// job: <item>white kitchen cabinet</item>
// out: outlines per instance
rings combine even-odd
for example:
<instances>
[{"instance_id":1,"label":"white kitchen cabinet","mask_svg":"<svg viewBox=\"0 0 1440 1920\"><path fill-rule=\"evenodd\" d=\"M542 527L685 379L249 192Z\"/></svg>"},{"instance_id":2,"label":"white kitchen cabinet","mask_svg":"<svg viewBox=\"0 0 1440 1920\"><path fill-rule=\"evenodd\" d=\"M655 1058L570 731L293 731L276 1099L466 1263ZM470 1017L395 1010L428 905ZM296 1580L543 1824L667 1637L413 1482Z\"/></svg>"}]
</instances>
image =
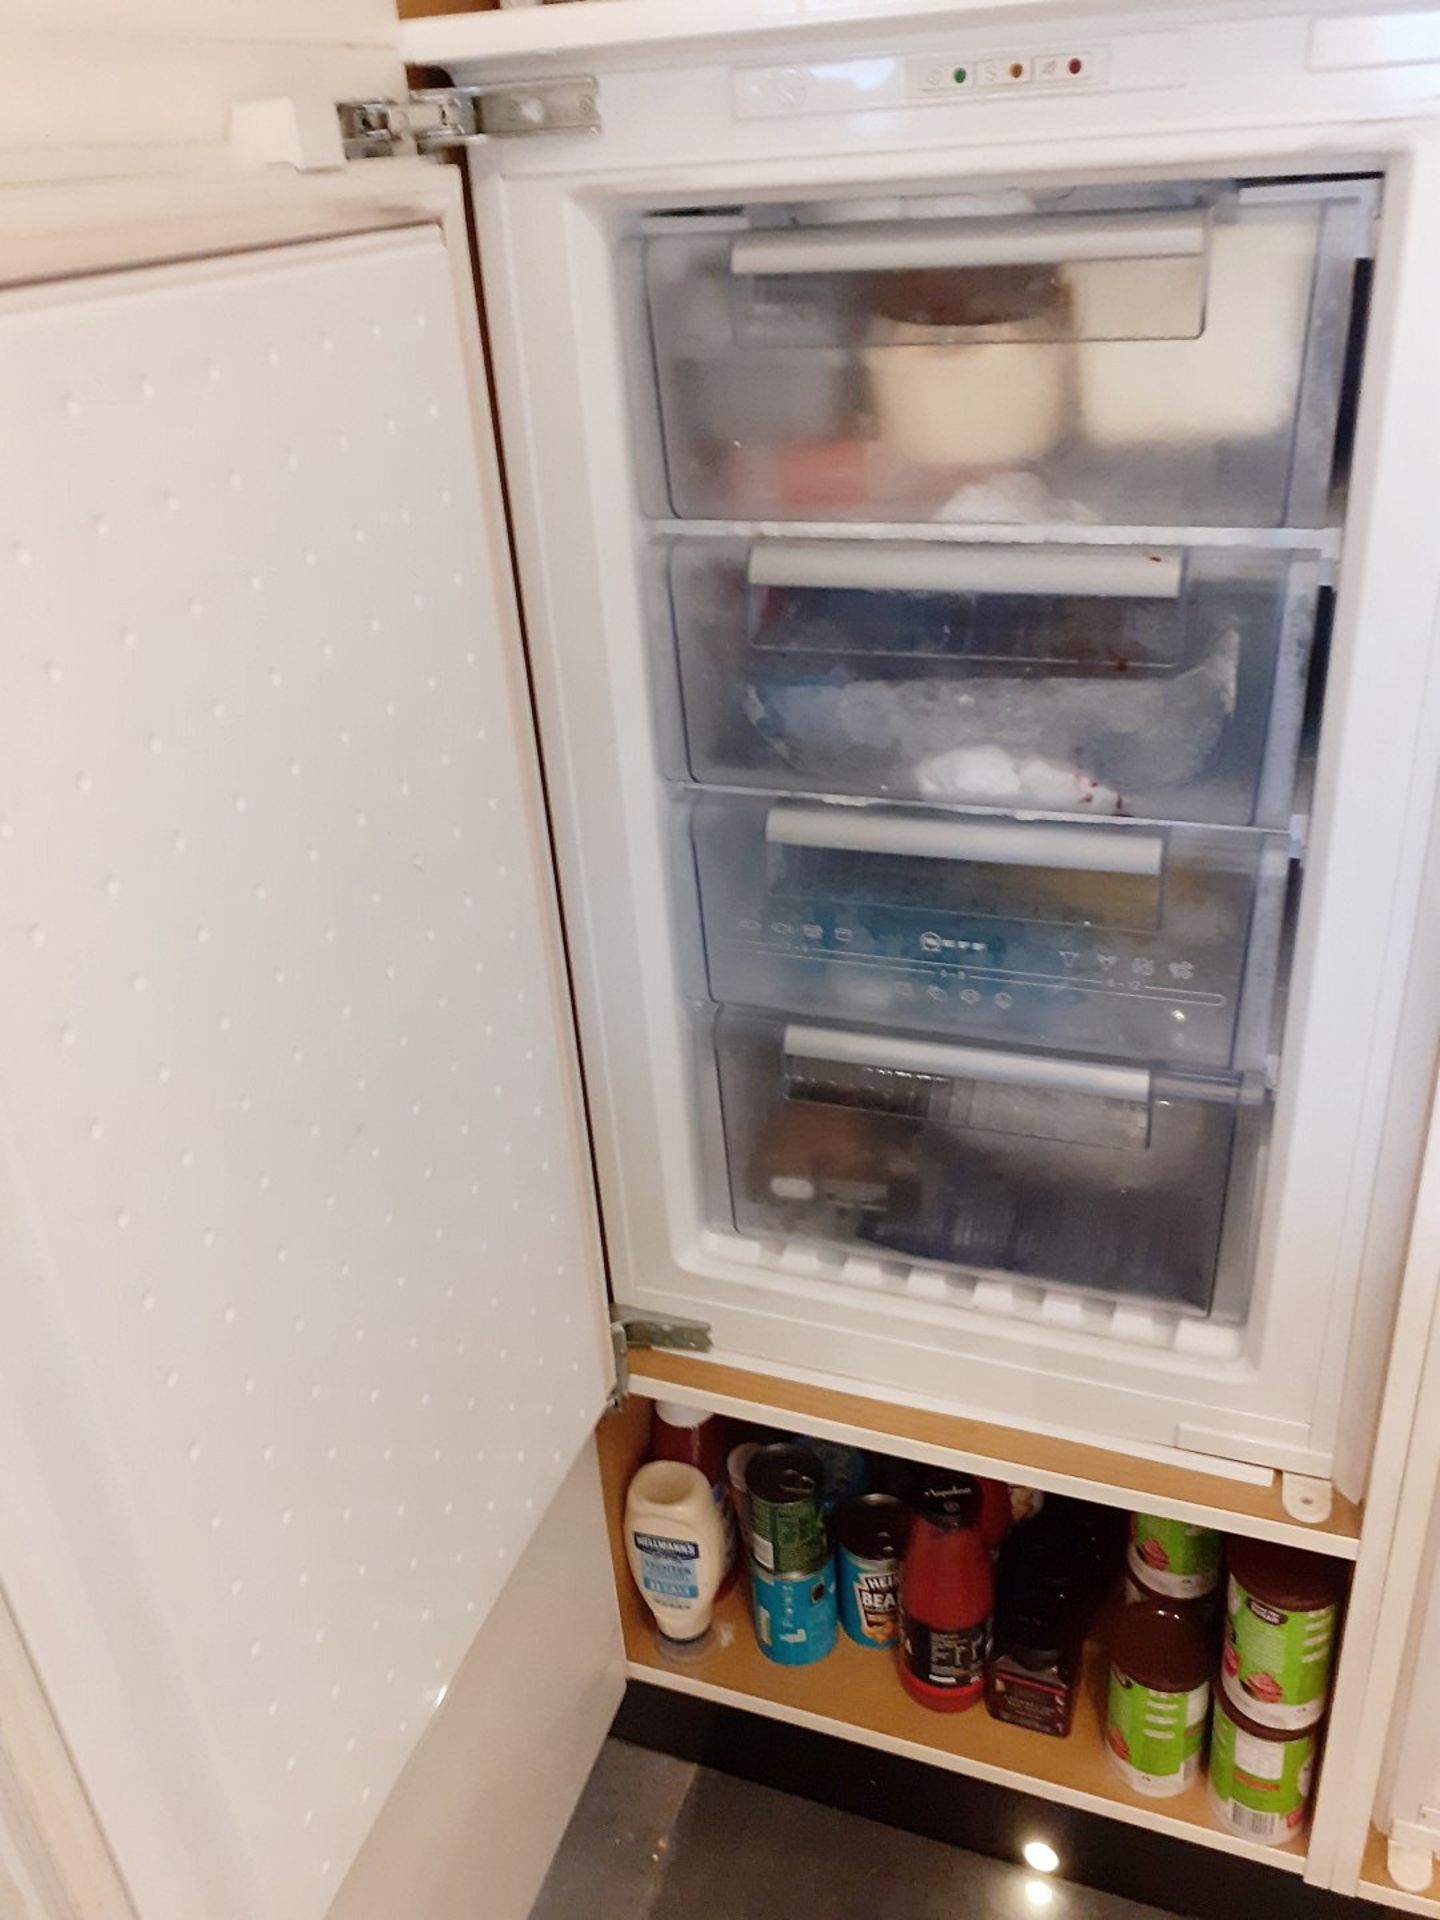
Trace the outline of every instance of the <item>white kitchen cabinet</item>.
<instances>
[{"instance_id":1,"label":"white kitchen cabinet","mask_svg":"<svg viewBox=\"0 0 1440 1920\"><path fill-rule=\"evenodd\" d=\"M521 1920L628 1671L1349 1887L1359 1871L1355 1806L1323 1789L1311 1840L1274 1853L1216 1829L1200 1794L1156 1808L1111 1783L1091 1724L1050 1743L973 1715L942 1725L843 1652L812 1672L769 1667L737 1619L707 1666L667 1667L606 1544L653 1395L1308 1546L1356 1565L1336 1720L1361 1714L1419 1381L1404 1342L1433 1306L1434 1274L1406 1253L1440 1023L1426 872L1440 733L1432 675L1440 402L1432 378L1440 149L1429 115L1440 45L1390 64L1387 24L1200 6L1075 22L909 6L856 26L852 9L681 11L654 1L410 24L404 49L491 91L468 162L511 525L507 527L458 172L408 150L344 158L335 101L404 85L376 7L329 8L297 52L270 15L215 13L184 40L163 0L138 4L104 44L146 82L86 169L35 125L6 152L0 377L10 454L0 496L7 645L0 724L3 1220L1 1578L32 1672L138 1920L458 1915L483 1879L496 1920ZM877 1218L774 1147L775 1112L864 1112L914 1160ZM715 1355L632 1355L628 1403L613 1418L609 1299L710 1324ZM1012 95L951 93L995 42L1033 77ZM1006 1170L987 1214L949 1164L954 1142ZM41 85L47 37L25 25L3 97ZM816 685L887 717L837 735ZM896 733L941 699L940 738ZM25 1845L49 1846L43 1782Z\"/></svg>"}]
</instances>

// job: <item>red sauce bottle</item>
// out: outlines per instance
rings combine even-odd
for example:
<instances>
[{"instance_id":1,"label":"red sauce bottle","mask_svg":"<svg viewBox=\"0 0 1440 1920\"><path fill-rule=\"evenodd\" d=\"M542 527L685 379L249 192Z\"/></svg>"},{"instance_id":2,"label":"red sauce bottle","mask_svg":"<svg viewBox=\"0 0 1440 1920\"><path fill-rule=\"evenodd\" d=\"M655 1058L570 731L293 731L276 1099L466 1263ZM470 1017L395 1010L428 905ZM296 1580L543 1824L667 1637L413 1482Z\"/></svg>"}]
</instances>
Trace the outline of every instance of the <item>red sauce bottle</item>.
<instances>
[{"instance_id":1,"label":"red sauce bottle","mask_svg":"<svg viewBox=\"0 0 1440 1920\"><path fill-rule=\"evenodd\" d=\"M975 1705L983 1695L994 1595L992 1564L980 1531L981 1494L973 1478L946 1469L924 1468L914 1501L915 1514L901 1574L900 1675L905 1690L923 1705L941 1711L960 1711Z\"/></svg>"},{"instance_id":2,"label":"red sauce bottle","mask_svg":"<svg viewBox=\"0 0 1440 1920\"><path fill-rule=\"evenodd\" d=\"M648 1459L679 1462L699 1469L709 1484L722 1521L725 1555L721 1592L727 1591L734 1578L737 1564L737 1534L733 1511L728 1497L727 1436L722 1420L711 1412L673 1402L654 1403Z\"/></svg>"}]
</instances>

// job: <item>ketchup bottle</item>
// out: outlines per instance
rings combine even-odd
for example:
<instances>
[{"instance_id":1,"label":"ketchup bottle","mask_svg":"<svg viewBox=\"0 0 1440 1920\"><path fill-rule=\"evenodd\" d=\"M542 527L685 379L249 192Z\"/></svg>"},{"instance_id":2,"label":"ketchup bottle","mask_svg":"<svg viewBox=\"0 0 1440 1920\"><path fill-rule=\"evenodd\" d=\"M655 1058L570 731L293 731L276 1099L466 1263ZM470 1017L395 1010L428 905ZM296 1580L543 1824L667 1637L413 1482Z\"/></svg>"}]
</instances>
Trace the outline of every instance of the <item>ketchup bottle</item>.
<instances>
[{"instance_id":1,"label":"ketchup bottle","mask_svg":"<svg viewBox=\"0 0 1440 1920\"><path fill-rule=\"evenodd\" d=\"M914 1504L915 1513L901 1574L900 1675L905 1690L923 1705L941 1711L960 1711L975 1705L983 1695L994 1595L992 1564L980 1531L981 1492L973 1479L944 1468L923 1469Z\"/></svg>"},{"instance_id":2,"label":"ketchup bottle","mask_svg":"<svg viewBox=\"0 0 1440 1920\"><path fill-rule=\"evenodd\" d=\"M705 1475L722 1522L724 1561L722 1591L727 1590L735 1575L738 1555L736 1527L728 1495L727 1440L722 1421L711 1412L674 1402L656 1402L653 1408L649 1460L682 1463L696 1468Z\"/></svg>"}]
</instances>

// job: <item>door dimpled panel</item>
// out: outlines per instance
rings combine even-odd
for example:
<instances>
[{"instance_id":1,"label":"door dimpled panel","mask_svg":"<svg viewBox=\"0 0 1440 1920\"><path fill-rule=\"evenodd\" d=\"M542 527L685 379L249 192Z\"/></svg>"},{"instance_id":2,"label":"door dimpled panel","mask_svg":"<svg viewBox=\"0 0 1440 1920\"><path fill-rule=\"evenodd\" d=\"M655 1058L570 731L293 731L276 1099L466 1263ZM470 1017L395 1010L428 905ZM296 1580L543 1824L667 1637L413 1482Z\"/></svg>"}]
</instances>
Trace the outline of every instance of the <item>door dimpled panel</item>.
<instances>
[{"instance_id":1,"label":"door dimpled panel","mask_svg":"<svg viewBox=\"0 0 1440 1920\"><path fill-rule=\"evenodd\" d=\"M41 1469L37 1490L70 1564L48 1565L15 1502L0 1547L13 1597L105 1822L122 1843L129 1773L167 1772L213 1916L319 1914L600 1409L606 1386L598 1250L555 947L553 910L493 492L477 470L451 264L437 230L419 230L93 280L0 303L0 400L9 451L0 480L0 1070L9 1139L3 1238L28 1277L0 1316L0 1373ZM135 1723L113 1751L102 1738L97 1650ZM127 1855L145 1904L148 1834Z\"/></svg>"}]
</instances>

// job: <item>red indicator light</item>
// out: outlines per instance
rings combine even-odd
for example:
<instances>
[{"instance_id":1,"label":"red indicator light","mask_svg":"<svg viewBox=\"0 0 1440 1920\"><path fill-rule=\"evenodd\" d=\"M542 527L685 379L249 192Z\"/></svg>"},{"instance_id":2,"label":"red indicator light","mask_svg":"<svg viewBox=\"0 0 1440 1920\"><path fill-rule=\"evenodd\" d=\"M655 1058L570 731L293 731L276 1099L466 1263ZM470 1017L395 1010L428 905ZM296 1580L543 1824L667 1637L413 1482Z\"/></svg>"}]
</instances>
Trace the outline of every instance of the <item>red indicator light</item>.
<instances>
[{"instance_id":1,"label":"red indicator light","mask_svg":"<svg viewBox=\"0 0 1440 1920\"><path fill-rule=\"evenodd\" d=\"M1083 70L1083 60L1078 57L1072 57L1068 63L1068 70L1071 75L1079 75Z\"/></svg>"}]
</instances>

